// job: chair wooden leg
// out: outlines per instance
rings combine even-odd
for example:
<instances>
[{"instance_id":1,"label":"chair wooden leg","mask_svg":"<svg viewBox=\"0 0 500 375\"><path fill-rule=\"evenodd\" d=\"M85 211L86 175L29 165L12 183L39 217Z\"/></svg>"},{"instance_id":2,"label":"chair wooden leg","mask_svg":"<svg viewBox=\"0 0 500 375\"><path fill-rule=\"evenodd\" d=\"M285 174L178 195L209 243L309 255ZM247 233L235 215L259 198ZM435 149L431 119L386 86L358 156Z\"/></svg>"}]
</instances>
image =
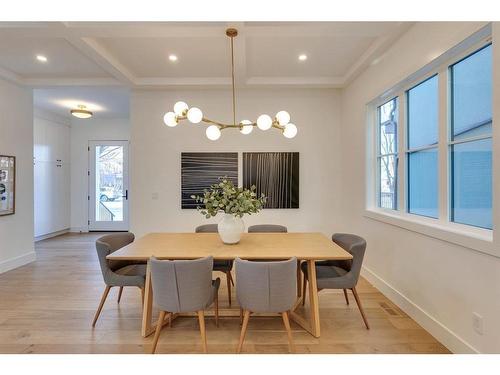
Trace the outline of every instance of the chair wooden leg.
<instances>
[{"instance_id":1,"label":"chair wooden leg","mask_svg":"<svg viewBox=\"0 0 500 375\"><path fill-rule=\"evenodd\" d=\"M160 336L161 331L163 326L163 322L165 318L166 312L164 311L160 311L160 313L157 324L155 334L153 341L152 347L151 354L154 354L156 350L158 340Z\"/></svg>"},{"instance_id":2,"label":"chair wooden leg","mask_svg":"<svg viewBox=\"0 0 500 375\"><path fill-rule=\"evenodd\" d=\"M297 260L297 296L300 298L302 294L301 285L301 278L302 274L300 266L301 264L300 260Z\"/></svg>"},{"instance_id":3,"label":"chair wooden leg","mask_svg":"<svg viewBox=\"0 0 500 375\"><path fill-rule=\"evenodd\" d=\"M95 325L100 314L106 299L111 288L111 286L106 286L106 287L101 298L101 300L97 311L94 318L92 325L92 327L95 327Z\"/></svg>"},{"instance_id":4,"label":"chair wooden leg","mask_svg":"<svg viewBox=\"0 0 500 375\"><path fill-rule=\"evenodd\" d=\"M240 308L240 327L243 323L243 310L244 309Z\"/></svg>"},{"instance_id":5,"label":"chair wooden leg","mask_svg":"<svg viewBox=\"0 0 500 375\"><path fill-rule=\"evenodd\" d=\"M344 297L345 295L346 304L349 305L349 300L348 296L347 291L346 289L343 289Z\"/></svg>"},{"instance_id":6,"label":"chair wooden leg","mask_svg":"<svg viewBox=\"0 0 500 375\"><path fill-rule=\"evenodd\" d=\"M232 276L231 271L227 271L229 272L227 274L230 280L233 287L234 287L234 280Z\"/></svg>"},{"instance_id":7,"label":"chair wooden leg","mask_svg":"<svg viewBox=\"0 0 500 375\"><path fill-rule=\"evenodd\" d=\"M204 354L208 352L207 347L207 342L205 325L204 312L203 310L200 310L196 313L198 313L199 324L202 342Z\"/></svg>"},{"instance_id":8,"label":"chair wooden leg","mask_svg":"<svg viewBox=\"0 0 500 375\"><path fill-rule=\"evenodd\" d=\"M144 288L140 288L141 293L141 297L142 305L144 305L145 290Z\"/></svg>"},{"instance_id":9,"label":"chair wooden leg","mask_svg":"<svg viewBox=\"0 0 500 375\"><path fill-rule=\"evenodd\" d=\"M242 348L246 333L249 319L250 315L250 311L246 310L244 312L243 322L240 337L239 343L237 349L237 353L241 353Z\"/></svg>"},{"instance_id":10,"label":"chair wooden leg","mask_svg":"<svg viewBox=\"0 0 500 375\"><path fill-rule=\"evenodd\" d=\"M231 276L229 271L227 272L226 273L226 279L227 283L228 297L229 305L230 307L232 302L231 297Z\"/></svg>"},{"instance_id":11,"label":"chair wooden leg","mask_svg":"<svg viewBox=\"0 0 500 375\"><path fill-rule=\"evenodd\" d=\"M121 298L123 290L123 287L120 287L118 297L117 303L120 303Z\"/></svg>"},{"instance_id":12,"label":"chair wooden leg","mask_svg":"<svg viewBox=\"0 0 500 375\"><path fill-rule=\"evenodd\" d=\"M295 346L293 340L292 333L289 321L288 312L284 312L280 314L282 315L282 317L287 333L288 337L289 347L290 353L295 353Z\"/></svg>"},{"instance_id":13,"label":"chair wooden leg","mask_svg":"<svg viewBox=\"0 0 500 375\"><path fill-rule=\"evenodd\" d=\"M303 282L302 299L302 306L305 306L306 297L307 285L307 279L304 274L303 277Z\"/></svg>"},{"instance_id":14,"label":"chair wooden leg","mask_svg":"<svg viewBox=\"0 0 500 375\"><path fill-rule=\"evenodd\" d=\"M218 290L216 293L214 302L215 306L215 320L216 326L218 329L219 325L219 314L218 297Z\"/></svg>"},{"instance_id":15,"label":"chair wooden leg","mask_svg":"<svg viewBox=\"0 0 500 375\"><path fill-rule=\"evenodd\" d=\"M357 304L361 314L366 327L366 329L370 329L368 322L361 304L361 302L357 293L356 288L352 288L351 291L352 291Z\"/></svg>"}]
</instances>

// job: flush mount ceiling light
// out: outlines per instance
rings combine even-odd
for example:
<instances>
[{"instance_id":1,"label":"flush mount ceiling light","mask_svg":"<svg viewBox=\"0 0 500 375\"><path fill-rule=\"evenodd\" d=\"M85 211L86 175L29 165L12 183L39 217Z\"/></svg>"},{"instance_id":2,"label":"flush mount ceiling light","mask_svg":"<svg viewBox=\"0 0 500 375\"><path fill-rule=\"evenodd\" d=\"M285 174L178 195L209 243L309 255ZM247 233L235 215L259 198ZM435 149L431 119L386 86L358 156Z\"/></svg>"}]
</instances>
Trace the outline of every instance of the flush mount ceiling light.
<instances>
[{"instance_id":1,"label":"flush mount ceiling light","mask_svg":"<svg viewBox=\"0 0 500 375\"><path fill-rule=\"evenodd\" d=\"M211 120L203 116L203 112L197 107L190 107L185 102L181 101L174 104L173 112L167 112L164 116L164 123L171 128L177 126L180 121L188 119L192 124L197 124L202 122L209 125L206 129L206 137L214 141L220 138L222 129L238 129L242 134L246 135L252 133L254 126L264 131L273 128L280 130L286 138L294 138L298 131L296 126L290 122L290 114L285 111L280 111L272 118L266 114L260 115L255 122L248 120L243 120L238 123L236 121L236 102L235 87L234 64L234 51L233 42L238 33L236 29L229 27L226 31L226 35L230 38L231 56L232 97L232 109L233 121L229 124Z\"/></svg>"},{"instance_id":2,"label":"flush mount ceiling light","mask_svg":"<svg viewBox=\"0 0 500 375\"><path fill-rule=\"evenodd\" d=\"M298 57L298 58L300 61L304 61L308 59L306 58L308 58L306 54L300 54Z\"/></svg>"},{"instance_id":3,"label":"flush mount ceiling light","mask_svg":"<svg viewBox=\"0 0 500 375\"><path fill-rule=\"evenodd\" d=\"M87 110L85 105L78 105L78 109L72 109L70 112L72 115L76 117L81 119L85 119L89 118L93 116L93 114L91 111Z\"/></svg>"},{"instance_id":4,"label":"flush mount ceiling light","mask_svg":"<svg viewBox=\"0 0 500 375\"><path fill-rule=\"evenodd\" d=\"M179 59L178 58L176 55L172 54L171 53L168 57L170 61L175 62Z\"/></svg>"}]
</instances>

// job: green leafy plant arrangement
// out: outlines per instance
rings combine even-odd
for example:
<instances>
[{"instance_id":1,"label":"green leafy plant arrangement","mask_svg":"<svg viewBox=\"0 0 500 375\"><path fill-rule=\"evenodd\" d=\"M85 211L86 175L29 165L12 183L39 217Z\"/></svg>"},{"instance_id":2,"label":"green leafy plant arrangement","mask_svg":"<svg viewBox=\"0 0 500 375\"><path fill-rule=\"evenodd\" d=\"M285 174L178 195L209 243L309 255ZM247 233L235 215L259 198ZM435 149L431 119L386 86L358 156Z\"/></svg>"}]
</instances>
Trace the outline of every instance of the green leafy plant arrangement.
<instances>
[{"instance_id":1,"label":"green leafy plant arrangement","mask_svg":"<svg viewBox=\"0 0 500 375\"><path fill-rule=\"evenodd\" d=\"M263 193L259 198L255 191L257 187L253 186L249 189L234 186L233 182L226 177L222 177L220 183L211 185L210 189L205 189L203 196L190 195L196 202L204 205L204 207L198 206L198 211L207 218L214 217L220 212L233 215L241 218L246 214L250 215L259 212L265 204L267 199Z\"/></svg>"}]
</instances>

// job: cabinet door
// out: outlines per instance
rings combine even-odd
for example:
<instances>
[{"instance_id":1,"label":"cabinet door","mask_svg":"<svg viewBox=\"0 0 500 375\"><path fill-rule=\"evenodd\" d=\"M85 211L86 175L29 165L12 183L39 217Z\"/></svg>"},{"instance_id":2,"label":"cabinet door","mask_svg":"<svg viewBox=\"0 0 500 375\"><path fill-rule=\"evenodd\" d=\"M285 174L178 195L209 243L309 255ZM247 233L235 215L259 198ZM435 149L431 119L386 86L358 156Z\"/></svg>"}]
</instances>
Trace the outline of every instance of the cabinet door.
<instances>
[{"instance_id":1,"label":"cabinet door","mask_svg":"<svg viewBox=\"0 0 500 375\"><path fill-rule=\"evenodd\" d=\"M51 162L37 161L34 167L34 212L35 236L40 236L51 232L52 220L53 215L52 210L51 185L53 184L52 175L53 166Z\"/></svg>"},{"instance_id":2,"label":"cabinet door","mask_svg":"<svg viewBox=\"0 0 500 375\"><path fill-rule=\"evenodd\" d=\"M66 126L63 126L61 130L62 141L61 146L61 153L60 158L64 164L69 164L70 162L70 142L71 144L70 128Z\"/></svg>"},{"instance_id":3,"label":"cabinet door","mask_svg":"<svg viewBox=\"0 0 500 375\"><path fill-rule=\"evenodd\" d=\"M52 229L52 232L63 230L69 228L70 197L69 192L70 192L69 185L70 184L69 177L69 165L63 163L61 164L55 164L53 168L55 169L54 173L55 183L54 189L52 193L53 210L54 220L54 225Z\"/></svg>"}]
</instances>

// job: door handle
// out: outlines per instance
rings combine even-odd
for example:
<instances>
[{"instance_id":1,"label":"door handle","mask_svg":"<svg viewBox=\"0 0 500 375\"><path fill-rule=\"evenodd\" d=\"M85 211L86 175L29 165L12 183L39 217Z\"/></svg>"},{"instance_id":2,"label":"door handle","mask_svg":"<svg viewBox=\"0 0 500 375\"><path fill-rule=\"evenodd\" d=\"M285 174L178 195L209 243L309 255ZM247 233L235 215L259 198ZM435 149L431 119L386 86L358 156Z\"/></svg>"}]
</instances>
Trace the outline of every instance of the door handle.
<instances>
[{"instance_id":1,"label":"door handle","mask_svg":"<svg viewBox=\"0 0 500 375\"><path fill-rule=\"evenodd\" d=\"M128 199L128 188L125 192L125 193L126 194L121 197L126 199L127 201Z\"/></svg>"}]
</instances>

